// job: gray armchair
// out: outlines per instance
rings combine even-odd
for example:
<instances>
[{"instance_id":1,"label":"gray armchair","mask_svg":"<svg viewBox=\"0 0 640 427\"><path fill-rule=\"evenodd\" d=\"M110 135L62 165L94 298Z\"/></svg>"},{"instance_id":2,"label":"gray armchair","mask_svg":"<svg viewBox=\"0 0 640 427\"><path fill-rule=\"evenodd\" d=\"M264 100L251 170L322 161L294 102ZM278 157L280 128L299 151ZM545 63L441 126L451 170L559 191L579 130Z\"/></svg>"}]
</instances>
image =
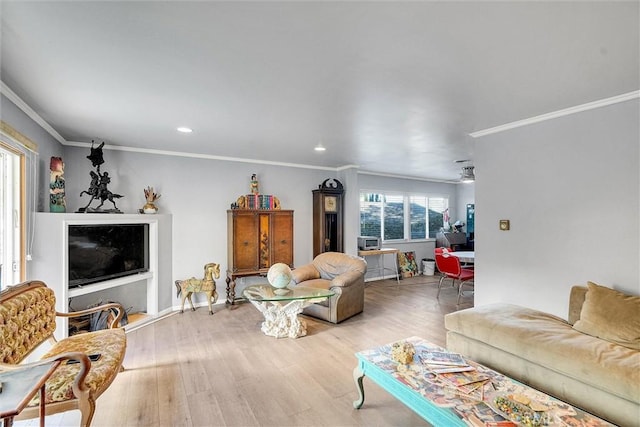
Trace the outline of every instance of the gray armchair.
<instances>
[{"instance_id":1,"label":"gray armchair","mask_svg":"<svg viewBox=\"0 0 640 427\"><path fill-rule=\"evenodd\" d=\"M367 265L363 258L336 252L326 252L320 254L309 264L293 269L293 281L300 286L321 288L333 291L335 295L320 303L313 304L303 310L304 314L334 323L338 323L362 312L364 307L364 281Z\"/></svg>"}]
</instances>

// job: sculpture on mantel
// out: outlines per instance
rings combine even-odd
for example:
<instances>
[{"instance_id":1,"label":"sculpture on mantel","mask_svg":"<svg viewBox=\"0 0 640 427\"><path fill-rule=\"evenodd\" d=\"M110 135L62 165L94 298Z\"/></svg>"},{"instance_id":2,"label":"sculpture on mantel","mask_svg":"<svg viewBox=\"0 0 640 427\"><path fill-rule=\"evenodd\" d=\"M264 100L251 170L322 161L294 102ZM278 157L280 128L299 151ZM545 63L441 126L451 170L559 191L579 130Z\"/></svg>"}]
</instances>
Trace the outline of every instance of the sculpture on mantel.
<instances>
[{"instance_id":1,"label":"sculpture on mantel","mask_svg":"<svg viewBox=\"0 0 640 427\"><path fill-rule=\"evenodd\" d=\"M157 213L158 209L155 205L155 201L159 199L162 195L155 192L153 187L147 187L144 191L146 202L141 211L146 214L153 214Z\"/></svg>"},{"instance_id":2,"label":"sculpture on mantel","mask_svg":"<svg viewBox=\"0 0 640 427\"><path fill-rule=\"evenodd\" d=\"M61 157L51 157L50 162L50 212L62 213L66 211L65 190L64 163Z\"/></svg>"},{"instance_id":3,"label":"sculpture on mantel","mask_svg":"<svg viewBox=\"0 0 640 427\"><path fill-rule=\"evenodd\" d=\"M91 197L88 203L85 207L79 208L77 212L84 213L123 213L116 207L115 199L125 197L121 195L113 193L107 189L108 185L111 181L108 172L100 173L100 166L104 163L103 150L105 143L103 142L96 148L93 147L94 141L92 141L91 151L88 157L96 171L90 171L91 181L88 190L81 191L80 198L84 193ZM101 209L107 199L113 204L114 209ZM96 199L102 202L95 208L90 208L91 203Z\"/></svg>"}]
</instances>

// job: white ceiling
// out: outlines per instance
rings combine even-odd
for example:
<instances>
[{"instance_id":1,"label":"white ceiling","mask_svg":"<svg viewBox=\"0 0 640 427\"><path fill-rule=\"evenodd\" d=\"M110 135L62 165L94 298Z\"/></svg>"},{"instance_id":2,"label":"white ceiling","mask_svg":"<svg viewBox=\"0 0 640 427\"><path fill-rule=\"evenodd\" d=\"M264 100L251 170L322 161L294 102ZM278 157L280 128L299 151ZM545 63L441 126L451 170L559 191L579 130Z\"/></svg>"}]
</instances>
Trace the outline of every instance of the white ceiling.
<instances>
[{"instance_id":1,"label":"white ceiling","mask_svg":"<svg viewBox=\"0 0 640 427\"><path fill-rule=\"evenodd\" d=\"M468 133L639 90L639 2L214 2L160 1L24 2L1 0L0 79L69 142L104 141L111 145L337 168L353 164L365 171L455 181L461 172L457 159L473 159L474 139ZM193 134L177 134L175 127L192 126ZM312 151L320 141L328 149L323 154Z\"/></svg>"}]
</instances>

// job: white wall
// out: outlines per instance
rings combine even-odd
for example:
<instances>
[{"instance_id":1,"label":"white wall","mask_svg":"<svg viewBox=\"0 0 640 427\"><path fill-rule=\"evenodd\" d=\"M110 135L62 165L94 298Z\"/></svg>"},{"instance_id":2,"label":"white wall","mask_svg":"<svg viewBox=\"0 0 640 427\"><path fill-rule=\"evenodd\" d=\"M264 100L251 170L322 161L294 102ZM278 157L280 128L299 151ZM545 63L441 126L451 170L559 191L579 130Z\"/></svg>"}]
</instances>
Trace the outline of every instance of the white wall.
<instances>
[{"instance_id":1,"label":"white wall","mask_svg":"<svg viewBox=\"0 0 640 427\"><path fill-rule=\"evenodd\" d=\"M638 99L519 128L478 139L475 147L476 185L476 305L505 301L543 310L566 318L570 286L592 281L634 294L640 294L640 213L639 104ZM512 231L499 231L498 224L499 219L510 219Z\"/></svg>"},{"instance_id":2,"label":"white wall","mask_svg":"<svg viewBox=\"0 0 640 427\"><path fill-rule=\"evenodd\" d=\"M21 110L16 105L3 95L0 95L0 119L6 123L38 145L37 165L35 183L32 176L26 176L26 184L29 189L34 185L36 185L43 190L39 192L35 201L28 197L27 204L27 212L34 211L33 205L37 206L35 211L49 210L49 191L50 173L49 166L51 157L58 157L62 156L64 147L40 126L32 120ZM27 227L30 233L32 218L27 218ZM27 246L29 246L29 239L27 239ZM26 249L30 252L30 246Z\"/></svg>"},{"instance_id":3,"label":"white wall","mask_svg":"<svg viewBox=\"0 0 640 427\"><path fill-rule=\"evenodd\" d=\"M173 280L203 276L203 265L209 262L221 263L221 278L217 283L220 301L224 301L226 285L223 275L227 268L227 226L226 212L239 196L249 193L250 176L255 172L258 176L261 193L275 195L281 200L282 209L294 209L294 265L302 265L312 260L312 190L329 177L336 178L336 173L331 171L259 164L119 151L104 149L105 162L101 168L102 172L107 171L113 180L108 190L126 196L116 201L118 208L126 213L134 213L145 204L143 189L151 185L162 197L156 202L160 213L173 214ZM86 195L79 197L79 192L88 188L90 181L91 162L86 158L90 149L66 146L64 154L68 210L73 211L87 204L89 200ZM173 288L173 283L159 284ZM173 292L174 305L179 303ZM203 296L197 295L198 300L204 301ZM113 207L107 201L104 207Z\"/></svg>"}]
</instances>

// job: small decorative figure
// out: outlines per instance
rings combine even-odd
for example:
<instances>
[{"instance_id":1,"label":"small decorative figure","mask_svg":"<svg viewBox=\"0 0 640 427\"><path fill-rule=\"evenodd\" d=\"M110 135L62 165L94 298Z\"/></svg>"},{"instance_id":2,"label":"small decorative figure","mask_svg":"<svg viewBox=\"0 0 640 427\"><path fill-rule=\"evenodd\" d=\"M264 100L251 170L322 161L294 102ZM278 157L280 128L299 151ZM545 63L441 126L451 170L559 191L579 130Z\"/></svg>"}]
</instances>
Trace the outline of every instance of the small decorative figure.
<instances>
[{"instance_id":1,"label":"small decorative figure","mask_svg":"<svg viewBox=\"0 0 640 427\"><path fill-rule=\"evenodd\" d=\"M449 231L451 228L451 226L449 222L450 221L449 210L448 208L443 211L443 228L445 231Z\"/></svg>"},{"instance_id":2,"label":"small decorative figure","mask_svg":"<svg viewBox=\"0 0 640 427\"><path fill-rule=\"evenodd\" d=\"M77 212L118 213L123 213L116 207L115 199L125 197L121 195L113 193L108 190L108 185L111 181L108 172L100 173L100 167L104 162L103 152L102 149L105 143L103 142L97 147L93 147L94 141L92 141L91 152L87 157L91 162L96 171L90 171L91 180L89 188L81 192L80 195L86 194L91 197L87 205L83 208L79 208ZM113 204L114 209L106 210L101 209L107 199ZM102 201L96 208L89 208L92 202L97 199Z\"/></svg>"},{"instance_id":3,"label":"small decorative figure","mask_svg":"<svg viewBox=\"0 0 640 427\"><path fill-rule=\"evenodd\" d=\"M184 307L185 299L189 299L192 311L196 311L190 296L196 292L204 292L207 296L209 314L213 315L212 306L212 300L214 305L218 297L216 290L216 284L214 278L217 279L220 277L220 265L216 263L209 263L204 266L204 279L197 279L194 277L184 280L176 280L175 285L177 289L177 296L182 295L182 302L181 313L184 313Z\"/></svg>"},{"instance_id":4,"label":"small decorative figure","mask_svg":"<svg viewBox=\"0 0 640 427\"><path fill-rule=\"evenodd\" d=\"M257 175L255 173L251 175L250 190L251 194L259 194L259 184L257 179Z\"/></svg>"},{"instance_id":5,"label":"small decorative figure","mask_svg":"<svg viewBox=\"0 0 640 427\"><path fill-rule=\"evenodd\" d=\"M50 162L50 212L62 213L66 212L65 189L65 180L63 176L64 172L64 164L61 157L51 157Z\"/></svg>"},{"instance_id":6,"label":"small decorative figure","mask_svg":"<svg viewBox=\"0 0 640 427\"><path fill-rule=\"evenodd\" d=\"M246 198L245 196L241 196L237 199L236 204L239 209L246 209L247 207Z\"/></svg>"},{"instance_id":7,"label":"small decorative figure","mask_svg":"<svg viewBox=\"0 0 640 427\"><path fill-rule=\"evenodd\" d=\"M413 345L409 342L397 342L392 345L392 359L400 364L405 365L412 363L415 353L415 349Z\"/></svg>"},{"instance_id":8,"label":"small decorative figure","mask_svg":"<svg viewBox=\"0 0 640 427\"><path fill-rule=\"evenodd\" d=\"M157 213L158 209L155 205L154 202L160 198L161 194L155 193L153 187L147 187L144 191L146 202L142 209L145 214L153 214Z\"/></svg>"}]
</instances>

